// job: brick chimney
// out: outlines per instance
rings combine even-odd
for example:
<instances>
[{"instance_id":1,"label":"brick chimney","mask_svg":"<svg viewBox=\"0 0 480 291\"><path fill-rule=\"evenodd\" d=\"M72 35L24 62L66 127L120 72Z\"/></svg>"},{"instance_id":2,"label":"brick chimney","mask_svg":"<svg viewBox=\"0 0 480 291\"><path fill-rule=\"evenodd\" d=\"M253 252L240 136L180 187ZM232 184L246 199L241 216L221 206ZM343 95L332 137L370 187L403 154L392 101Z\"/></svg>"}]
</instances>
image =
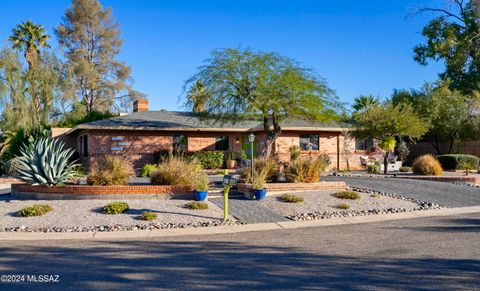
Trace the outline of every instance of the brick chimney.
<instances>
[{"instance_id":1,"label":"brick chimney","mask_svg":"<svg viewBox=\"0 0 480 291\"><path fill-rule=\"evenodd\" d=\"M147 111L149 110L148 105L148 100L146 99L138 99L133 102L133 112L138 112Z\"/></svg>"}]
</instances>

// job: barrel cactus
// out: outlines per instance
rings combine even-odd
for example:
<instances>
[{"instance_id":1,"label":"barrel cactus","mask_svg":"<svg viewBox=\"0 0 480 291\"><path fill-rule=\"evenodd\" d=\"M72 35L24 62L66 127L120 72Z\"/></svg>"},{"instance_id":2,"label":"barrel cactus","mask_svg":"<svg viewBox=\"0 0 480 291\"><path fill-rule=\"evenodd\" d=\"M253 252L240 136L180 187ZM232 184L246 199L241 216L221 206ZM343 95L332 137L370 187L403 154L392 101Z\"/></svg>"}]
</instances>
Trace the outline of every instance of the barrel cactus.
<instances>
[{"instance_id":1,"label":"barrel cactus","mask_svg":"<svg viewBox=\"0 0 480 291\"><path fill-rule=\"evenodd\" d=\"M70 160L74 152L72 149L66 149L64 143L59 140L48 137L43 137L28 145L24 145L20 151L20 155L18 159L20 166L17 172L17 177L29 184L34 185L46 185L51 186L64 184L68 178L74 177L76 172L75 170L76 164Z\"/></svg>"}]
</instances>

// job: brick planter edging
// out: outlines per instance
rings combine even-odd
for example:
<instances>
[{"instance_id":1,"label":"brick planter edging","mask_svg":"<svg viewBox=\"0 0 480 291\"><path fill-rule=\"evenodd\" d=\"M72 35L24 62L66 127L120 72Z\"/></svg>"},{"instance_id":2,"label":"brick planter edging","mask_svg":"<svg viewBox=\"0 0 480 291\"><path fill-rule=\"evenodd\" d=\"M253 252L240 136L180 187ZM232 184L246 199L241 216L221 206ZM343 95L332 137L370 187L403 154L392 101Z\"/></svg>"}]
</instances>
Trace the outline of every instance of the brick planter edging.
<instances>
[{"instance_id":1,"label":"brick planter edging","mask_svg":"<svg viewBox=\"0 0 480 291\"><path fill-rule=\"evenodd\" d=\"M429 181L446 182L470 183L477 184L475 185L480 185L480 177L476 176L462 176L464 177L454 176L449 177L447 176L402 176L400 175L395 178L404 179L408 179L425 180Z\"/></svg>"},{"instance_id":2,"label":"brick planter edging","mask_svg":"<svg viewBox=\"0 0 480 291\"><path fill-rule=\"evenodd\" d=\"M345 181L321 181L323 182L311 183L267 183L266 185L267 193L273 193L289 191L289 192L298 191L304 191L327 190L344 190L346 186ZM252 189L251 184L245 183L240 183L236 185L240 192L246 193L250 193Z\"/></svg>"},{"instance_id":3,"label":"brick planter edging","mask_svg":"<svg viewBox=\"0 0 480 291\"><path fill-rule=\"evenodd\" d=\"M20 183L21 181L19 179L13 178L0 178L0 184L5 184Z\"/></svg>"},{"instance_id":4,"label":"brick planter edging","mask_svg":"<svg viewBox=\"0 0 480 291\"><path fill-rule=\"evenodd\" d=\"M75 185L61 186L46 186L22 184L12 184L12 195L22 196L22 194L31 196L36 194L40 194L42 198L48 195L65 199L75 199L76 196L81 196L84 198L89 195L96 196L104 195L109 197L117 195L119 196L124 195L138 196L147 195L156 195L160 194L165 196L182 194L191 195L193 196L191 186L161 185L126 185L104 186Z\"/></svg>"}]
</instances>

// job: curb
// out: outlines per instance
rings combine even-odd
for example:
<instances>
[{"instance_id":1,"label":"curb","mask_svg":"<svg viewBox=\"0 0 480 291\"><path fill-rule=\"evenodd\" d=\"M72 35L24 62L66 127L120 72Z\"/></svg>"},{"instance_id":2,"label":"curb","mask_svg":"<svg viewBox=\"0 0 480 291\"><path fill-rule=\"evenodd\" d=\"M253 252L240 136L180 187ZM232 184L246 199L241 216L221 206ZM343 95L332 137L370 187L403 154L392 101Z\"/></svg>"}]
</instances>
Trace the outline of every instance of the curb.
<instances>
[{"instance_id":1,"label":"curb","mask_svg":"<svg viewBox=\"0 0 480 291\"><path fill-rule=\"evenodd\" d=\"M182 236L223 234L286 229L291 229L354 224L409 219L428 217L437 217L463 214L476 213L480 212L480 206L449 208L399 213L381 214L376 215L351 217L304 221L292 221L273 223L250 224L242 225L190 228L183 228L129 231L107 232L77 232L55 233L15 232L0 232L0 241L20 241L43 240L49 240L90 239L95 240L145 238Z\"/></svg>"}]
</instances>

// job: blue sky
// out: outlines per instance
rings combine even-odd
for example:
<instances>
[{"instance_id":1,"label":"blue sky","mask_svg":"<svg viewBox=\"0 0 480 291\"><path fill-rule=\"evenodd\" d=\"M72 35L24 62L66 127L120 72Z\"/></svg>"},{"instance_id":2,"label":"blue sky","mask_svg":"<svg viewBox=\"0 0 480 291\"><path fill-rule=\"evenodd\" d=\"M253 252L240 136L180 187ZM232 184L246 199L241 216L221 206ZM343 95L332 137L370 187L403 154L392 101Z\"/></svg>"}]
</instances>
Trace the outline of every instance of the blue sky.
<instances>
[{"instance_id":1,"label":"blue sky","mask_svg":"<svg viewBox=\"0 0 480 291\"><path fill-rule=\"evenodd\" d=\"M273 51L292 58L313 69L326 80L342 101L349 103L359 94L372 94L387 98L394 88L418 88L426 81L434 81L443 67L441 63L433 63L426 67L422 67L413 61L413 46L424 41L420 34L423 27L433 15L425 14L413 17L407 17L412 10L423 5L440 6L445 2L424 0L410 1L398 0L352 1L298 0L294 1L212 0L193 1L171 0L102 0L103 7L112 7L115 19L120 23L124 45L119 58L132 67L135 89L147 94L151 109L183 110L182 101L178 101L184 81L196 72L197 68L213 49L229 47L249 47L264 51ZM20 21L30 19L45 26L51 35L71 1L48 0L36 1L17 0L13 1L2 1L0 12L0 41L5 45L12 28Z\"/></svg>"}]
</instances>

